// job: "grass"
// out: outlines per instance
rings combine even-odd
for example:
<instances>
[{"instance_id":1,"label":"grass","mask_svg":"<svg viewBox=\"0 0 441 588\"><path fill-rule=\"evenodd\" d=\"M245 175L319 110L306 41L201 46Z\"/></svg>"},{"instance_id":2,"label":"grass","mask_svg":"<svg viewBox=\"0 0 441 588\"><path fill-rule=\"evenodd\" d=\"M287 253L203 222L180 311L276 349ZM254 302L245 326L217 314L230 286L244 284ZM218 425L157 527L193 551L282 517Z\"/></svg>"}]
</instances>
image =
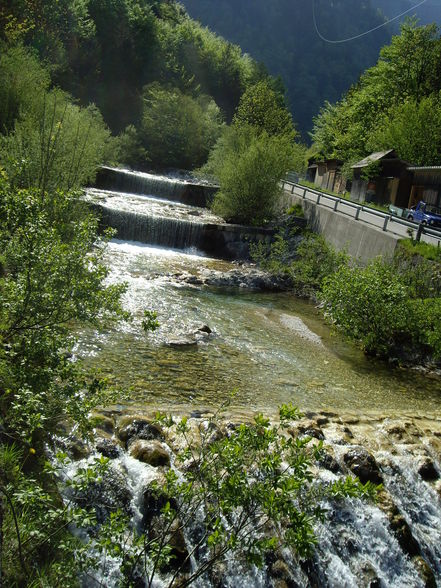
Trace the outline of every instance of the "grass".
<instances>
[{"instance_id":1,"label":"grass","mask_svg":"<svg viewBox=\"0 0 441 588\"><path fill-rule=\"evenodd\" d=\"M440 247L436 246L423 242L418 242L412 239L404 239L399 242L400 246L403 247L406 251L412 255L418 255L432 261L441 261L441 251Z\"/></svg>"}]
</instances>

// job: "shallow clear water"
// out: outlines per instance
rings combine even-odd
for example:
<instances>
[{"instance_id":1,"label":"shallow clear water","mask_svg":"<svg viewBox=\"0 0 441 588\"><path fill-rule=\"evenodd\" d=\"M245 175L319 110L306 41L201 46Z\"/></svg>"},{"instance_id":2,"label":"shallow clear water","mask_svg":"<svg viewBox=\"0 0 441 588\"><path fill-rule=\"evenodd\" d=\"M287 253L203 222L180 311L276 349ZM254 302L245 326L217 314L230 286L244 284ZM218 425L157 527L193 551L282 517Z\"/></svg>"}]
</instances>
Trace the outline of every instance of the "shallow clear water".
<instances>
[{"instance_id":1,"label":"shallow clear water","mask_svg":"<svg viewBox=\"0 0 441 588\"><path fill-rule=\"evenodd\" d=\"M233 407L249 411L260 410L273 411L280 403L292 402L304 410L326 410L353 412L435 413L441 409L441 387L439 379L399 370L393 370L381 362L369 359L329 329L314 306L284 293L257 293L239 289L229 291L187 286L178 280L183 271L196 275L212 270L224 272L238 267L227 262L126 242L113 241L109 246L108 261L111 271L110 281L126 281L129 286L124 305L135 315L132 324L119 324L100 334L93 331L83 331L77 351L88 366L101 369L118 387L129 389L130 401L175 409L185 405L200 409L216 407L234 391ZM167 342L191 335L202 325L208 325L213 333L200 339L197 346L171 347ZM161 328L154 334L144 334L140 325L143 309L157 310Z\"/></svg>"}]
</instances>

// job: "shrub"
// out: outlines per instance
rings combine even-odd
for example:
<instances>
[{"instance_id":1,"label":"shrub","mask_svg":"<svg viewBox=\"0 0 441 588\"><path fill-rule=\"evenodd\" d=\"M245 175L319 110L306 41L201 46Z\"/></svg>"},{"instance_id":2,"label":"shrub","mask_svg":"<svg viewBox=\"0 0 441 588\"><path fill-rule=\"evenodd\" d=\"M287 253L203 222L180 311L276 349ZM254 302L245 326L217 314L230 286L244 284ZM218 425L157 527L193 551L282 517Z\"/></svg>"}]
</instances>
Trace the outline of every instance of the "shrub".
<instances>
[{"instance_id":1,"label":"shrub","mask_svg":"<svg viewBox=\"0 0 441 588\"><path fill-rule=\"evenodd\" d=\"M326 242L324 238L313 233L305 234L298 246L296 252L296 259L290 264L289 271L290 278L298 291L305 295L311 295L321 290L324 281L328 276L332 276L336 271L348 262L348 256L343 252L337 252Z\"/></svg>"},{"instance_id":2,"label":"shrub","mask_svg":"<svg viewBox=\"0 0 441 588\"><path fill-rule=\"evenodd\" d=\"M43 190L69 190L94 180L98 165L106 162L111 156L114 144L99 112L93 105L83 109L72 103L69 95L59 90L54 90L41 95L39 102L33 111L25 112L22 117L15 122L14 131L4 137L0 137L0 162L4 167L12 184L21 188L37 187Z\"/></svg>"},{"instance_id":3,"label":"shrub","mask_svg":"<svg viewBox=\"0 0 441 588\"><path fill-rule=\"evenodd\" d=\"M137 129L133 125L129 125L116 139L116 149L115 158L118 163L125 164L135 167L137 169L144 169L150 161L147 151L143 146Z\"/></svg>"},{"instance_id":4,"label":"shrub","mask_svg":"<svg viewBox=\"0 0 441 588\"><path fill-rule=\"evenodd\" d=\"M399 344L412 345L414 327L410 311L408 290L397 275L392 266L379 259L374 261L364 268L342 265L337 272L324 280L323 293L327 313L343 332L350 337L359 341L367 352L385 356Z\"/></svg>"},{"instance_id":5,"label":"shrub","mask_svg":"<svg viewBox=\"0 0 441 588\"><path fill-rule=\"evenodd\" d=\"M266 132L261 132L250 126L233 126L226 129L211 153L208 163L201 171L219 182L220 188L213 202L213 210L229 221L258 225L266 223L273 217L275 205L281 192L280 181L292 167L293 151L290 139L284 136L268 136Z\"/></svg>"}]
</instances>

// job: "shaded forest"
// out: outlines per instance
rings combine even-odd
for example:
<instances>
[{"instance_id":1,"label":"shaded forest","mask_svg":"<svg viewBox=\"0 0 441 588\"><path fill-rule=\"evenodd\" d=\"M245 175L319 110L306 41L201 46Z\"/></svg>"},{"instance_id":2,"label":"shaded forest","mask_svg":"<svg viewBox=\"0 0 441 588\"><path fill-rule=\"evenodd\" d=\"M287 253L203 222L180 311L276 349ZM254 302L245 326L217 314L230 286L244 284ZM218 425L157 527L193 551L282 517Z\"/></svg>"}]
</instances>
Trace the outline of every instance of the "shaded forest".
<instances>
[{"instance_id":1,"label":"shaded forest","mask_svg":"<svg viewBox=\"0 0 441 588\"><path fill-rule=\"evenodd\" d=\"M376 62L381 47L390 41L391 35L399 26L392 24L357 40L342 44L329 44L320 39L315 29L311 2L307 0L279 0L268 2L260 0L183 0L191 15L233 42L238 43L256 59L264 63L272 75L281 76L287 88L290 107L299 129L306 138L313 119L325 100L334 102L355 83L364 70ZM384 22L384 18L379 9L390 18L416 3L405 0L365 0L358 2L347 0L316 0L315 7L318 28L321 34L328 39L337 40L354 36ZM441 16L441 7L431 0L416 11L425 23Z\"/></svg>"},{"instance_id":2,"label":"shaded forest","mask_svg":"<svg viewBox=\"0 0 441 588\"><path fill-rule=\"evenodd\" d=\"M420 24L428 24L433 22L440 23L441 21L441 5L439 0L427 0L425 3L409 13L411 15L415 14L419 20ZM418 4L417 0L371 0L373 6L379 8L387 18L392 18L410 8L414 7ZM396 28L399 26L400 18L397 22Z\"/></svg>"}]
</instances>

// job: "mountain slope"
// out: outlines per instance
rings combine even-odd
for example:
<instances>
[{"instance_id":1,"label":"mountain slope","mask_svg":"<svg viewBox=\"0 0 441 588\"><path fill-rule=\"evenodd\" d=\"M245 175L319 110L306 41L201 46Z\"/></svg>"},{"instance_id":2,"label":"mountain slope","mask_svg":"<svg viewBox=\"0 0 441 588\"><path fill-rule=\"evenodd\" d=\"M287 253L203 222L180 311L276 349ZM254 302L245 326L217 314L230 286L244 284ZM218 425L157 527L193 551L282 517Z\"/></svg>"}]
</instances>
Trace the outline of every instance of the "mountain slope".
<instances>
[{"instance_id":1,"label":"mountain slope","mask_svg":"<svg viewBox=\"0 0 441 588\"><path fill-rule=\"evenodd\" d=\"M411 16L415 15L418 19L420 24L428 24L434 22L441 24L441 0L427 0L422 6L417 6L420 2L416 0L371 0L373 6L378 7L387 18L393 18L410 8L415 7L414 9L397 21L396 27L398 28L400 22L402 22L406 16Z\"/></svg>"},{"instance_id":2,"label":"mountain slope","mask_svg":"<svg viewBox=\"0 0 441 588\"><path fill-rule=\"evenodd\" d=\"M390 40L391 29L386 27L355 41L341 44L331 44L320 39L314 25L311 0L274 0L270 2L263 0L184 0L185 6L192 16L233 42L238 43L256 59L264 63L272 75L281 75L287 88L291 109L301 131L305 134L311 127L312 116L316 115L325 100L335 101L354 83L365 69L376 62L380 48ZM383 22L384 17L374 8L369 0L357 2L350 0L315 0L317 23L321 33L332 40L354 36Z\"/></svg>"}]
</instances>

